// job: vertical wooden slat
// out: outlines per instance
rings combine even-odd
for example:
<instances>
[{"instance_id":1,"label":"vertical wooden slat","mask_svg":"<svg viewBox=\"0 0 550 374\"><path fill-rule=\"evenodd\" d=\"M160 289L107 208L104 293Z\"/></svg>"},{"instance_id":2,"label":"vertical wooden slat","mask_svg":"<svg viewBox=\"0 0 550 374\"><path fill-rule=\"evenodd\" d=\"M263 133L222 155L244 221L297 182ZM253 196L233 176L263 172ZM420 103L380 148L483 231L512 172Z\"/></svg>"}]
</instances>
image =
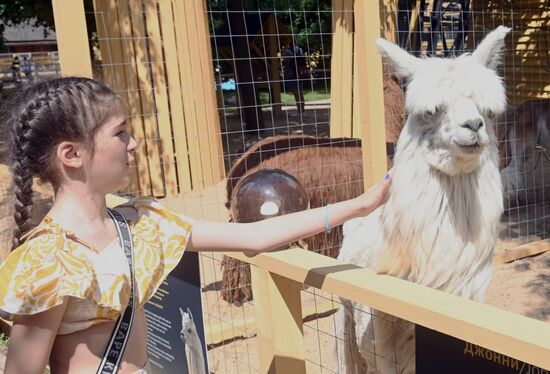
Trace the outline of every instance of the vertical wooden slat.
<instances>
[{"instance_id":1,"label":"vertical wooden slat","mask_svg":"<svg viewBox=\"0 0 550 374\"><path fill-rule=\"evenodd\" d=\"M354 48L353 15L353 0L343 0L342 10L343 32L343 61L342 59L343 66L342 103L344 110L343 109L342 125L345 130L342 136L356 137L355 136L352 131L353 126L352 119L352 111L353 107L352 103L353 87L353 76Z\"/></svg>"},{"instance_id":2,"label":"vertical wooden slat","mask_svg":"<svg viewBox=\"0 0 550 374\"><path fill-rule=\"evenodd\" d=\"M353 136L352 131L352 91L353 87L352 83L353 77L353 0L333 0L333 52L331 62L331 116L330 120L331 132L331 137L349 137Z\"/></svg>"},{"instance_id":3,"label":"vertical wooden slat","mask_svg":"<svg viewBox=\"0 0 550 374\"><path fill-rule=\"evenodd\" d=\"M146 32L143 17L142 2L139 0L129 0L129 9L134 39L134 43L137 73L140 92L140 97L145 134L145 140L150 173L152 184L152 192L155 197L163 197L166 193L164 179L163 166L161 162L160 148L159 145L160 139L154 111L155 111L153 91L149 69L150 59L147 47Z\"/></svg>"},{"instance_id":4,"label":"vertical wooden slat","mask_svg":"<svg viewBox=\"0 0 550 374\"><path fill-rule=\"evenodd\" d=\"M357 52L358 48L357 46L358 40L354 35L353 41L354 45L353 62L353 85L352 118L352 137L357 138L362 138L359 110L361 104L360 100L360 96L358 93L359 88L358 71L358 65L359 65Z\"/></svg>"},{"instance_id":5,"label":"vertical wooden slat","mask_svg":"<svg viewBox=\"0 0 550 374\"><path fill-rule=\"evenodd\" d=\"M198 31L197 36L199 43L199 58L203 63L199 65L201 69L202 82L201 83L201 90L203 93L207 122L209 153L203 156L209 157L212 173L212 180L209 185L212 185L222 180L225 176L225 172L223 158L223 150L221 142L221 131L217 105L214 87L214 75L212 63L212 55L207 15L206 10L206 2L203 0L196 0L194 1Z\"/></svg>"},{"instance_id":6,"label":"vertical wooden slat","mask_svg":"<svg viewBox=\"0 0 550 374\"><path fill-rule=\"evenodd\" d=\"M202 78L200 72L200 66L206 61L201 61L198 55L199 45L197 18L199 16L195 10L195 2L198 0L184 0L185 16L189 39L188 40L190 52L189 55L189 62L191 66L191 73L190 80L192 81L193 93L193 102L195 107L196 123L194 123L194 139L199 145L199 153L193 156L201 160L200 164L202 168L202 181L197 184L198 189L213 184L211 164L206 156L209 151L209 140L207 136L208 132L206 127L207 121L204 101L199 106L194 95L201 95L201 84Z\"/></svg>"},{"instance_id":7,"label":"vertical wooden slat","mask_svg":"<svg viewBox=\"0 0 550 374\"><path fill-rule=\"evenodd\" d=\"M92 70L84 8L84 4L82 0L52 0L54 18L61 71L62 76L75 76L92 77Z\"/></svg>"},{"instance_id":8,"label":"vertical wooden slat","mask_svg":"<svg viewBox=\"0 0 550 374\"><path fill-rule=\"evenodd\" d=\"M128 101L128 117L131 127L133 136L138 141L138 147L135 153L139 179L141 195L149 196L153 194L151 176L147 148L147 144L145 140L145 132L141 105L137 64L135 57L136 55L131 21L130 17L128 0L117 0L117 4L118 18L121 37L124 66L124 73L127 85L126 89Z\"/></svg>"},{"instance_id":9,"label":"vertical wooden slat","mask_svg":"<svg viewBox=\"0 0 550 374\"><path fill-rule=\"evenodd\" d=\"M163 36L167 80L169 92L169 97L172 125L172 133L174 137L176 164L180 192L189 192L192 188L189 161L187 138L185 130L186 126L182 101L182 87L180 80L177 48L175 30L174 17L171 0L160 0L159 3L161 29Z\"/></svg>"},{"instance_id":10,"label":"vertical wooden slat","mask_svg":"<svg viewBox=\"0 0 550 374\"><path fill-rule=\"evenodd\" d=\"M382 19L381 22L381 34L385 39L397 44L397 20L398 0L379 0L379 6L382 11L381 14Z\"/></svg>"},{"instance_id":11,"label":"vertical wooden slat","mask_svg":"<svg viewBox=\"0 0 550 374\"><path fill-rule=\"evenodd\" d=\"M287 373L298 374L305 374L305 355L301 303L300 296L301 284L297 282L254 266L251 267L252 285L255 309L260 373L279 374Z\"/></svg>"},{"instance_id":12,"label":"vertical wooden slat","mask_svg":"<svg viewBox=\"0 0 550 374\"><path fill-rule=\"evenodd\" d=\"M178 191L178 184L174 158L175 152L173 143L168 98L167 85L164 65L163 46L159 22L159 16L156 1L144 1L145 20L146 24L149 55L154 97L154 105L158 130L160 154L164 176L164 180L166 195L171 196L177 195Z\"/></svg>"},{"instance_id":13,"label":"vertical wooden slat","mask_svg":"<svg viewBox=\"0 0 550 374\"><path fill-rule=\"evenodd\" d=\"M185 129L187 136L187 141L189 148L189 158L191 174L192 187L204 185L203 171L200 153L198 123L194 97L199 94L193 85L191 62L190 54L194 52L190 47L189 41L193 32L192 29L188 29L188 23L187 18L193 16L188 14L185 8L184 0L172 0L174 12L174 18L179 21L175 23L176 29L176 40L179 63L180 83L183 89L182 94L183 106L185 121Z\"/></svg>"},{"instance_id":14,"label":"vertical wooden slat","mask_svg":"<svg viewBox=\"0 0 550 374\"><path fill-rule=\"evenodd\" d=\"M128 106L128 91L124 63L123 49L120 32L118 12L116 3L109 0L94 0L93 3L101 57L103 80L113 89L119 94L126 113L129 113ZM140 191L138 168L134 168L130 175L130 184L128 188L130 192L136 192ZM129 127L133 130L133 125Z\"/></svg>"},{"instance_id":15,"label":"vertical wooden slat","mask_svg":"<svg viewBox=\"0 0 550 374\"><path fill-rule=\"evenodd\" d=\"M341 24L340 20L342 15L342 0L332 0L332 45L331 68L330 70L331 74L330 89L331 95L330 122L330 137L338 137L345 136L342 121L342 113L343 109L342 100L342 86L343 82L341 78L342 76L342 64L341 60L343 56L342 44L343 35L343 31L340 26Z\"/></svg>"},{"instance_id":16,"label":"vertical wooden slat","mask_svg":"<svg viewBox=\"0 0 550 374\"><path fill-rule=\"evenodd\" d=\"M188 139L190 163L193 188L200 188L209 186L221 180L225 174L223 164L223 153L221 144L219 119L214 89L214 79L206 14L202 0L185 1L181 0L173 0L174 9L177 18L181 20L176 25L178 56L180 63L180 76L181 84L185 88L182 93L183 98L186 130Z\"/></svg>"},{"instance_id":17,"label":"vertical wooden slat","mask_svg":"<svg viewBox=\"0 0 550 374\"><path fill-rule=\"evenodd\" d=\"M269 47L268 55L270 59L269 63L271 75L270 79L271 97L271 103L274 113L280 113L282 108L281 99L280 66L280 62L276 55L279 53L279 45L277 35L277 28L276 23L277 21L274 15L270 15L267 21L267 31L268 35L267 40Z\"/></svg>"},{"instance_id":18,"label":"vertical wooden slat","mask_svg":"<svg viewBox=\"0 0 550 374\"><path fill-rule=\"evenodd\" d=\"M410 22L408 31L409 39L408 44L413 51L415 49L417 38L419 38L419 20L420 4L420 0L416 0L415 6L411 12L410 18Z\"/></svg>"},{"instance_id":19,"label":"vertical wooden slat","mask_svg":"<svg viewBox=\"0 0 550 374\"><path fill-rule=\"evenodd\" d=\"M358 67L358 89L357 93L361 104L359 108L359 121L361 125L363 165L365 187L369 187L382 177L387 169L385 139L385 123L383 93L382 68L382 62L381 57L375 46L375 41L380 35L379 3L375 1L367 1L355 0L355 35L357 39L357 58L359 62Z\"/></svg>"}]
</instances>

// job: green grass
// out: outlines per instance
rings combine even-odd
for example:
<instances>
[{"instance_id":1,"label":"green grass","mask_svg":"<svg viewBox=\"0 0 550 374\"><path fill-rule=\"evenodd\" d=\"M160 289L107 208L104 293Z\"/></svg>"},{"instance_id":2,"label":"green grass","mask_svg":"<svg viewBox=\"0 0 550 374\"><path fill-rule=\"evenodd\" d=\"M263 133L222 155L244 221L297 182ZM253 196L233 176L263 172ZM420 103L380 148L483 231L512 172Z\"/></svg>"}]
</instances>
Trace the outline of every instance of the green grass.
<instances>
[{"instance_id":1,"label":"green grass","mask_svg":"<svg viewBox=\"0 0 550 374\"><path fill-rule=\"evenodd\" d=\"M304 99L306 102L311 101L327 99L330 99L330 92L323 90L304 90ZM290 92L281 92L281 103L284 105L294 105L295 101L293 94ZM260 92L260 100L262 104L269 104L269 92Z\"/></svg>"},{"instance_id":2,"label":"green grass","mask_svg":"<svg viewBox=\"0 0 550 374\"><path fill-rule=\"evenodd\" d=\"M306 89L304 92L304 99L306 102L311 101L327 99L330 99L330 92L325 90L310 90ZM295 105L294 95L290 92L281 92L281 103L284 105ZM260 94L260 100L262 104L269 104L269 93L263 90ZM234 92L224 92L224 99L226 100L232 97L237 94ZM225 109L234 107L234 105L226 103L225 105Z\"/></svg>"},{"instance_id":3,"label":"green grass","mask_svg":"<svg viewBox=\"0 0 550 374\"><path fill-rule=\"evenodd\" d=\"M7 349L8 345L9 337L3 333L0 333L0 350L4 350Z\"/></svg>"}]
</instances>

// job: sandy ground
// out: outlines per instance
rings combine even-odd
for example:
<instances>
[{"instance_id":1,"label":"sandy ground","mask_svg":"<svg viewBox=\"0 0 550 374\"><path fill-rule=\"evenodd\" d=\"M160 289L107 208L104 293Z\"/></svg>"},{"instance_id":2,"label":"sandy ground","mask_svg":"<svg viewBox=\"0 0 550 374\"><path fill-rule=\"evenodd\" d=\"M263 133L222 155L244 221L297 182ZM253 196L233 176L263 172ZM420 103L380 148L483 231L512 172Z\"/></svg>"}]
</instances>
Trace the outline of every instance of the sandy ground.
<instances>
[{"instance_id":1,"label":"sandy ground","mask_svg":"<svg viewBox=\"0 0 550 374\"><path fill-rule=\"evenodd\" d=\"M221 254L204 253L201 257L201 275L203 287L203 301L207 338L210 343L209 352L210 371L214 373L240 373L257 372L259 368L254 323L254 302L237 307L222 300L219 292L221 285ZM550 322L550 251L539 255L496 266L487 297L487 303L523 315ZM302 301L305 321L304 328L307 370L312 373L335 373L334 338L334 311L338 306L337 298L310 288L302 291ZM501 253L512 249L523 243L540 239L544 233L550 231L550 206L538 206L520 211L515 211L503 220L502 237L497 246L496 252ZM167 200L166 204L176 210L193 211L193 217L200 219L227 219L227 212L224 207L224 182L213 187ZM304 118L290 111L284 114L285 126L274 127L276 133L303 133L320 136L328 135L328 111L321 104ZM0 260L5 257L10 241L9 228L12 223L12 197L9 174L5 165L0 165ZM225 148L229 149L228 155L234 154L250 137L235 133L235 122L230 115L223 125L227 136ZM44 214L51 200L51 192L46 186L35 183L37 208L34 213L35 222ZM0 374L3 370L4 355L0 351Z\"/></svg>"}]
</instances>

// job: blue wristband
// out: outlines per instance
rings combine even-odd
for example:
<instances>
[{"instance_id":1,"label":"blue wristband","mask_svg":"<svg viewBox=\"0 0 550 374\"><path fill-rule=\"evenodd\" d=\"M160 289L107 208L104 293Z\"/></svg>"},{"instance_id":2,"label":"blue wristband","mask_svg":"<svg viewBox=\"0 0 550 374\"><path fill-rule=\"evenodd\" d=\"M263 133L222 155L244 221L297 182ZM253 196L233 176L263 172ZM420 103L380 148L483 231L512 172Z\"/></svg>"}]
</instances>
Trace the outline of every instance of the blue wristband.
<instances>
[{"instance_id":1,"label":"blue wristband","mask_svg":"<svg viewBox=\"0 0 550 374\"><path fill-rule=\"evenodd\" d=\"M325 214L325 231L327 234L331 233L332 229L332 228L329 223L329 219L328 215L330 203L326 205Z\"/></svg>"}]
</instances>

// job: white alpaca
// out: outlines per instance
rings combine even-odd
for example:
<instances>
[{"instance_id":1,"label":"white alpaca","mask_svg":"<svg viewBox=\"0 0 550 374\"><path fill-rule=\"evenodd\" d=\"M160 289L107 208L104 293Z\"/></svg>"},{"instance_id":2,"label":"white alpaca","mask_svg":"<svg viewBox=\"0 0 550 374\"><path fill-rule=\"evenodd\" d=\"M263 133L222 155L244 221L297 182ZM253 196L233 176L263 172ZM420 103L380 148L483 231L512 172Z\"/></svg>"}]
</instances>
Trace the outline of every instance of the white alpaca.
<instances>
[{"instance_id":1,"label":"white alpaca","mask_svg":"<svg viewBox=\"0 0 550 374\"><path fill-rule=\"evenodd\" d=\"M502 187L499 174L497 142L491 119L506 109L506 97L502 81L495 71L502 54L505 36L510 29L501 26L489 34L472 54L466 54L454 59L416 58L393 44L381 39L377 40L378 47L393 66L396 73L408 82L406 93L407 122L398 141L389 200L368 217L351 220L344 225L344 238L339 259L427 286L475 300L482 301L492 273L492 253L498 235L497 226L503 210ZM338 346L340 373L413 373L415 369L414 325L407 322L343 299L343 306L337 314L337 336L345 339Z\"/></svg>"},{"instance_id":2,"label":"white alpaca","mask_svg":"<svg viewBox=\"0 0 550 374\"><path fill-rule=\"evenodd\" d=\"M181 338L185 345L185 350L188 366L188 374L206 374L202 345L198 335L191 311L188 307L186 313L179 307L182 318L182 323Z\"/></svg>"}]
</instances>

